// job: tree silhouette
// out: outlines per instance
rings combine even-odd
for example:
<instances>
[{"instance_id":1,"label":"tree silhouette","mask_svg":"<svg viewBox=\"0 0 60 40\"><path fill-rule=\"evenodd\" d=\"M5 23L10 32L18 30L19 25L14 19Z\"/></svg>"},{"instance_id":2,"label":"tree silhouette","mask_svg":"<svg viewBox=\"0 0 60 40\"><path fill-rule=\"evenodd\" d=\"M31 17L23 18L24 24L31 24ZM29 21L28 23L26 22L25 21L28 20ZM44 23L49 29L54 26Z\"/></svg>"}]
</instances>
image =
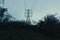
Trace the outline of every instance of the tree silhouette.
<instances>
[{"instance_id":1,"label":"tree silhouette","mask_svg":"<svg viewBox=\"0 0 60 40\"><path fill-rule=\"evenodd\" d=\"M41 31L45 34L51 35L50 36L55 34L58 30L56 29L59 29L59 26L58 26L60 22L59 21L55 16L56 15L46 15L48 16L44 17L44 21L40 21L38 25L39 27L40 25L40 31Z\"/></svg>"},{"instance_id":2,"label":"tree silhouette","mask_svg":"<svg viewBox=\"0 0 60 40\"><path fill-rule=\"evenodd\" d=\"M1 8L0 6L0 22L1 22L4 15L4 12L8 10L4 8Z\"/></svg>"},{"instance_id":3,"label":"tree silhouette","mask_svg":"<svg viewBox=\"0 0 60 40\"><path fill-rule=\"evenodd\" d=\"M7 12L8 12L7 8L0 8L0 22L7 22L11 19L9 18L14 18L9 14ZM6 14L8 15L5 15ZM5 12L6 12L6 13L5 13Z\"/></svg>"}]
</instances>

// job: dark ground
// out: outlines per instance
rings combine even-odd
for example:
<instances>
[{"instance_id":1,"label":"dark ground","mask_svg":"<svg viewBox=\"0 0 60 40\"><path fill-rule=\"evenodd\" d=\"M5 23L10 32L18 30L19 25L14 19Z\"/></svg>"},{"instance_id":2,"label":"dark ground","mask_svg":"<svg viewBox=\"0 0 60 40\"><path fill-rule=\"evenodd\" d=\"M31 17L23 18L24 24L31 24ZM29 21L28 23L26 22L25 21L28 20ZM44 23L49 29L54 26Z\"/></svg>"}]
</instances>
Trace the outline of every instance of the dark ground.
<instances>
[{"instance_id":1,"label":"dark ground","mask_svg":"<svg viewBox=\"0 0 60 40\"><path fill-rule=\"evenodd\" d=\"M33 27L33 28L29 26L30 27L26 27L26 26L26 25L22 24L24 25L21 24L20 26L20 24L8 23L0 23L0 40L60 40L60 38L56 37L51 37L47 36L42 33L40 33L37 29ZM25 26L24 28L23 26L24 26Z\"/></svg>"}]
</instances>

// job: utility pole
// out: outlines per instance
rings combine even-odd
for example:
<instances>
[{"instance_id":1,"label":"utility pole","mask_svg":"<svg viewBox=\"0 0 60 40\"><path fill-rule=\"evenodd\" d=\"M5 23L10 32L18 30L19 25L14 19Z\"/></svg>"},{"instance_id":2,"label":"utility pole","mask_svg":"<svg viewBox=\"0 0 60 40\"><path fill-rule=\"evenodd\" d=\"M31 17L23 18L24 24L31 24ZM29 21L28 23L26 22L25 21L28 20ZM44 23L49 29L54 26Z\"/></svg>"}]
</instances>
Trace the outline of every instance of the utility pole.
<instances>
[{"instance_id":1,"label":"utility pole","mask_svg":"<svg viewBox=\"0 0 60 40\"><path fill-rule=\"evenodd\" d=\"M3 13L7 12L7 8L4 8L5 0L1 0L0 3L1 4L3 5L1 6L0 7L0 21L3 22L3 17L6 15Z\"/></svg>"},{"instance_id":2,"label":"utility pole","mask_svg":"<svg viewBox=\"0 0 60 40\"><path fill-rule=\"evenodd\" d=\"M26 10L25 11L26 22L29 24L31 24L31 19L30 19L32 15L31 16L32 12L30 9L28 9Z\"/></svg>"},{"instance_id":3,"label":"utility pole","mask_svg":"<svg viewBox=\"0 0 60 40\"><path fill-rule=\"evenodd\" d=\"M0 0L0 7L4 8L5 0Z\"/></svg>"},{"instance_id":4,"label":"utility pole","mask_svg":"<svg viewBox=\"0 0 60 40\"><path fill-rule=\"evenodd\" d=\"M4 9L5 0L2 0L2 3Z\"/></svg>"}]
</instances>

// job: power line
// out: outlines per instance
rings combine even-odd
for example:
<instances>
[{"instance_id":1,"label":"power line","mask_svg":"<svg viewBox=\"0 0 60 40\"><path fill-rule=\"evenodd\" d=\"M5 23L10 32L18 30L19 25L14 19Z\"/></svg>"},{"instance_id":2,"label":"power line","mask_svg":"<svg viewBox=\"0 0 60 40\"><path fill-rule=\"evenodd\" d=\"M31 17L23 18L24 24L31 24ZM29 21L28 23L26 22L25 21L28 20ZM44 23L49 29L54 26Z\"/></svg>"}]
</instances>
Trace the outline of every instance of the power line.
<instances>
[{"instance_id":1,"label":"power line","mask_svg":"<svg viewBox=\"0 0 60 40\"><path fill-rule=\"evenodd\" d=\"M24 0L24 7L26 9L30 7L33 10L34 10L37 4L37 0L31 0L29 1L29 0ZM31 4L29 4L30 2ZM26 8L26 7L28 7ZM33 1L33 2L32 1ZM32 3L31 2L32 2ZM28 5L27 4L28 4Z\"/></svg>"},{"instance_id":2,"label":"power line","mask_svg":"<svg viewBox=\"0 0 60 40\"><path fill-rule=\"evenodd\" d=\"M33 9L34 10L37 3L37 0L35 0L33 1L34 3L33 4L32 3L29 5L30 2L29 2L29 0L24 0L25 16L26 16L26 21L27 23L31 24L31 18L33 14L32 14L32 10L30 10L30 9ZM28 6L30 6L30 9L29 8ZM32 1L30 0L30 1ZM28 5L27 4L28 4ZM27 8L28 8L28 9Z\"/></svg>"},{"instance_id":3,"label":"power line","mask_svg":"<svg viewBox=\"0 0 60 40\"><path fill-rule=\"evenodd\" d=\"M24 0L24 8L26 11L26 0Z\"/></svg>"}]
</instances>

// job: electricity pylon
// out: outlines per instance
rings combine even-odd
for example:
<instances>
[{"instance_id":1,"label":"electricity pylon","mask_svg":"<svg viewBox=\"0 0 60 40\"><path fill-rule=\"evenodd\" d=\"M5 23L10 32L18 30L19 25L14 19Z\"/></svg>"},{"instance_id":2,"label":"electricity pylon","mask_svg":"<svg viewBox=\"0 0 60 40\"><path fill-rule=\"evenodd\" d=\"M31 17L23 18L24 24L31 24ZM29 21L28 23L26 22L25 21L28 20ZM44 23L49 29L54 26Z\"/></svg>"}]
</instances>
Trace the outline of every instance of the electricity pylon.
<instances>
[{"instance_id":1,"label":"electricity pylon","mask_svg":"<svg viewBox=\"0 0 60 40\"><path fill-rule=\"evenodd\" d=\"M31 20L32 14L32 10L28 9L26 10L25 11L26 23L31 24Z\"/></svg>"}]
</instances>

